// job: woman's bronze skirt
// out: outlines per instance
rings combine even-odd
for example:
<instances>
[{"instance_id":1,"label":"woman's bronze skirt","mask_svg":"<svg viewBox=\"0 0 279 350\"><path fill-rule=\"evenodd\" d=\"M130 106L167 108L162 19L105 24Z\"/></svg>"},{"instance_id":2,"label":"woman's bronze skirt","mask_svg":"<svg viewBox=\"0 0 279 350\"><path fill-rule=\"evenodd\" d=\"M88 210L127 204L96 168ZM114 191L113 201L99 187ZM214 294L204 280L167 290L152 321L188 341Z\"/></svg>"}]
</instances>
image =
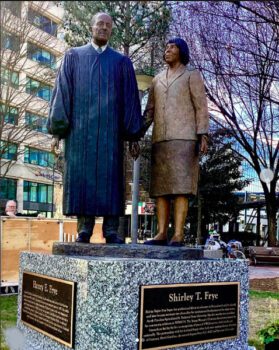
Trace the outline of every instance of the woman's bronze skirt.
<instances>
[{"instance_id":1,"label":"woman's bronze skirt","mask_svg":"<svg viewBox=\"0 0 279 350\"><path fill-rule=\"evenodd\" d=\"M196 195L198 182L199 170L199 157L197 145L197 141L177 140L173 140L169 141L165 141L152 144L151 177L150 196L153 197L168 195L184 194L187 195Z\"/></svg>"}]
</instances>

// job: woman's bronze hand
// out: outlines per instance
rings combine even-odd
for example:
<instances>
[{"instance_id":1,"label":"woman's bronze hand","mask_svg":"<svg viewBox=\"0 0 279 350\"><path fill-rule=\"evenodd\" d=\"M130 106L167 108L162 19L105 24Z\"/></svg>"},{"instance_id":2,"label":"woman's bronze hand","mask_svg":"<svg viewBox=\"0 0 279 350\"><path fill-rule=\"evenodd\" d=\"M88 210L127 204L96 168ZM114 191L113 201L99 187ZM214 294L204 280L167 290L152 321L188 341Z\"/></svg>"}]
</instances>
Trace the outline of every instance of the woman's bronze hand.
<instances>
[{"instance_id":1,"label":"woman's bronze hand","mask_svg":"<svg viewBox=\"0 0 279 350\"><path fill-rule=\"evenodd\" d=\"M201 135L200 144L200 153L202 154L206 154L208 150L208 136L206 135Z\"/></svg>"}]
</instances>

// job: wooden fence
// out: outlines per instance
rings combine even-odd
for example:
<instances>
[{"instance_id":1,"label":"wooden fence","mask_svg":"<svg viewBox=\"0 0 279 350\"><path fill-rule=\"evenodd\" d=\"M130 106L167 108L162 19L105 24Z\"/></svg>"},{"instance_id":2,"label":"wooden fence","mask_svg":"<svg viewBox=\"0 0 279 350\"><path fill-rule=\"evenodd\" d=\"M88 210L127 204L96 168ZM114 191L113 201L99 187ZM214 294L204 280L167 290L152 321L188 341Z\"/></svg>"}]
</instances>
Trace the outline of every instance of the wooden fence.
<instances>
[{"instance_id":1,"label":"wooden fence","mask_svg":"<svg viewBox=\"0 0 279 350\"><path fill-rule=\"evenodd\" d=\"M20 252L27 251L47 253L51 253L53 242L60 241L72 242L75 240L77 233L76 224L77 226L77 221L73 219L70 220L66 219L64 220L48 219L39 220L34 218L17 218L1 217L0 220L1 240L0 244L1 252L1 285L6 283L13 284L18 284L19 260ZM94 230L94 234L91 238L91 243L105 243L102 233L102 222L97 220Z\"/></svg>"}]
</instances>

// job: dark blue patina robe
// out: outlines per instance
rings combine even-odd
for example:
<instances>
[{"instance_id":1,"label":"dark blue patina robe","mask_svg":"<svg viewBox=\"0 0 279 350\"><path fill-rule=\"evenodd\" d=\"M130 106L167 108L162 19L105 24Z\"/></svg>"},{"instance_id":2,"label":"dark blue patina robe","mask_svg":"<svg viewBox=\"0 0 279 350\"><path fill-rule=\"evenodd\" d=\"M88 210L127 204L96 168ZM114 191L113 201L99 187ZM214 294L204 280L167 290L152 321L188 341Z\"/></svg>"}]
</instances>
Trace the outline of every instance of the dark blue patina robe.
<instances>
[{"instance_id":1,"label":"dark blue patina robe","mask_svg":"<svg viewBox=\"0 0 279 350\"><path fill-rule=\"evenodd\" d=\"M115 215L123 215L124 201L123 148L123 140L138 141L143 122L141 114L139 95L134 70L130 59L108 47L103 53L98 54L91 44L80 47L70 49L65 55L57 77L50 106L48 121L48 127L49 133L65 139L65 162L64 177L63 214L68 215L92 215L96 216Z\"/></svg>"}]
</instances>

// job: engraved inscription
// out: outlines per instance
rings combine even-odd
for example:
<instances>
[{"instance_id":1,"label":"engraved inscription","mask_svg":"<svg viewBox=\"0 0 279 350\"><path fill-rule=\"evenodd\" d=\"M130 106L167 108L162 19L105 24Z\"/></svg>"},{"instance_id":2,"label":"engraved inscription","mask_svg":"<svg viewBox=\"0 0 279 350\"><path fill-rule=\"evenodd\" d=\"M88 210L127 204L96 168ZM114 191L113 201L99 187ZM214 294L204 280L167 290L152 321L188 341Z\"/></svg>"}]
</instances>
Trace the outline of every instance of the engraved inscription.
<instances>
[{"instance_id":1,"label":"engraved inscription","mask_svg":"<svg viewBox=\"0 0 279 350\"><path fill-rule=\"evenodd\" d=\"M227 304L225 305L181 308L165 309L158 310L154 309L145 311L146 319L145 328L147 332L144 337L145 341L164 339L171 339L175 335L180 338L189 335L189 331L193 335L201 335L206 334L209 332L214 333L218 333L230 331L235 331L236 313L235 315L236 304Z\"/></svg>"},{"instance_id":2,"label":"engraved inscription","mask_svg":"<svg viewBox=\"0 0 279 350\"><path fill-rule=\"evenodd\" d=\"M156 286L142 286L141 305L139 347L141 349L158 349L164 346L169 347L174 347L179 345L194 344L236 337L238 332L238 302L239 284L236 282L232 283L208 284L195 284Z\"/></svg>"},{"instance_id":3,"label":"engraved inscription","mask_svg":"<svg viewBox=\"0 0 279 350\"><path fill-rule=\"evenodd\" d=\"M68 305L66 305L52 301L35 294L28 292L24 292L23 296L25 301L24 306L22 311L26 314L26 320L33 320L41 324L49 327L53 329L62 334L64 331L69 332L69 309Z\"/></svg>"},{"instance_id":4,"label":"engraved inscription","mask_svg":"<svg viewBox=\"0 0 279 350\"><path fill-rule=\"evenodd\" d=\"M73 341L73 329L74 295L74 288L75 286L73 282L66 281L59 279L51 278L47 276L24 272L23 274L22 293L22 301L21 320L26 324L68 346L72 347Z\"/></svg>"}]
</instances>

